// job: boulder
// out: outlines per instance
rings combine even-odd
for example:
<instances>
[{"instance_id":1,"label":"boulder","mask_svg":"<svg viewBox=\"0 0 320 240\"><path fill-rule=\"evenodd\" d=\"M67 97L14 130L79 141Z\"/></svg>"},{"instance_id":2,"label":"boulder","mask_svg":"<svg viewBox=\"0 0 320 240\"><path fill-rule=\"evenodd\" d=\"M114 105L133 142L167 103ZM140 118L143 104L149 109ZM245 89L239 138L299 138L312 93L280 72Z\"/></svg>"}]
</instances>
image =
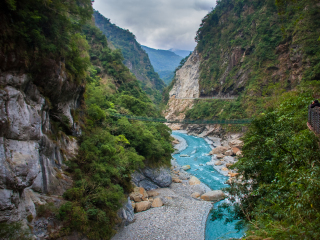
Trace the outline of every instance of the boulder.
<instances>
[{"instance_id":1,"label":"boulder","mask_svg":"<svg viewBox=\"0 0 320 240\"><path fill-rule=\"evenodd\" d=\"M187 170L191 169L190 165L185 165L181 167L183 170Z\"/></svg>"},{"instance_id":2,"label":"boulder","mask_svg":"<svg viewBox=\"0 0 320 240\"><path fill-rule=\"evenodd\" d=\"M224 167L220 170L224 171L228 171L228 168Z\"/></svg>"},{"instance_id":3,"label":"boulder","mask_svg":"<svg viewBox=\"0 0 320 240\"><path fill-rule=\"evenodd\" d=\"M134 192L137 193L141 194L142 195L141 199L144 201L146 201L148 199L148 195L146 191L143 187L136 187L135 189L134 187Z\"/></svg>"},{"instance_id":4,"label":"boulder","mask_svg":"<svg viewBox=\"0 0 320 240\"><path fill-rule=\"evenodd\" d=\"M243 141L239 140L235 139L237 140L233 140L229 142L229 146L232 148L235 148L242 149L243 145L244 145Z\"/></svg>"},{"instance_id":5,"label":"boulder","mask_svg":"<svg viewBox=\"0 0 320 240\"><path fill-rule=\"evenodd\" d=\"M151 190L157 189L160 187L151 181L147 179L145 179L141 181L138 186L142 187L146 190L148 191Z\"/></svg>"},{"instance_id":6,"label":"boulder","mask_svg":"<svg viewBox=\"0 0 320 240\"><path fill-rule=\"evenodd\" d=\"M170 173L170 169L168 168L163 167L154 169L153 168L149 168L147 167L142 170L145 176L152 180L154 183L163 188L170 186L170 185L172 182L172 178Z\"/></svg>"},{"instance_id":7,"label":"boulder","mask_svg":"<svg viewBox=\"0 0 320 240\"><path fill-rule=\"evenodd\" d=\"M239 151L235 154L238 156L242 156L242 151Z\"/></svg>"},{"instance_id":8,"label":"boulder","mask_svg":"<svg viewBox=\"0 0 320 240\"><path fill-rule=\"evenodd\" d=\"M138 192L132 192L134 193L130 193L129 198L130 196L130 199L136 202L141 202L142 200L143 195Z\"/></svg>"},{"instance_id":9,"label":"boulder","mask_svg":"<svg viewBox=\"0 0 320 240\"><path fill-rule=\"evenodd\" d=\"M195 192L191 194L191 197L194 198L199 198L200 197L200 193L196 192Z\"/></svg>"},{"instance_id":10,"label":"boulder","mask_svg":"<svg viewBox=\"0 0 320 240\"><path fill-rule=\"evenodd\" d=\"M163 203L161 199L159 198L155 198L152 203L151 207L156 208L154 207L159 207L163 206Z\"/></svg>"},{"instance_id":11,"label":"boulder","mask_svg":"<svg viewBox=\"0 0 320 240\"><path fill-rule=\"evenodd\" d=\"M233 151L231 150L227 150L225 153L226 156L230 156L233 155Z\"/></svg>"},{"instance_id":12,"label":"boulder","mask_svg":"<svg viewBox=\"0 0 320 240\"><path fill-rule=\"evenodd\" d=\"M233 154L235 155L241 150L239 148L233 147L232 150Z\"/></svg>"},{"instance_id":13,"label":"boulder","mask_svg":"<svg viewBox=\"0 0 320 240\"><path fill-rule=\"evenodd\" d=\"M199 179L194 176L192 176L189 181L189 185L197 185L201 183Z\"/></svg>"},{"instance_id":14,"label":"boulder","mask_svg":"<svg viewBox=\"0 0 320 240\"><path fill-rule=\"evenodd\" d=\"M172 181L175 183L181 183L182 181L182 180L176 177L172 178Z\"/></svg>"},{"instance_id":15,"label":"boulder","mask_svg":"<svg viewBox=\"0 0 320 240\"><path fill-rule=\"evenodd\" d=\"M135 212L140 212L145 211L149 209L150 209L151 205L151 202L147 201L144 201L136 203L135 208Z\"/></svg>"},{"instance_id":16,"label":"boulder","mask_svg":"<svg viewBox=\"0 0 320 240\"><path fill-rule=\"evenodd\" d=\"M201 196L201 199L207 201L218 201L222 200L226 198L225 194L220 190L213 190L215 191L211 191L206 193Z\"/></svg>"},{"instance_id":17,"label":"boulder","mask_svg":"<svg viewBox=\"0 0 320 240\"><path fill-rule=\"evenodd\" d=\"M154 200L151 196L148 200L148 201L152 203Z\"/></svg>"},{"instance_id":18,"label":"boulder","mask_svg":"<svg viewBox=\"0 0 320 240\"><path fill-rule=\"evenodd\" d=\"M131 174L131 179L133 183L137 186L139 186L139 183L146 178L145 176L138 171L135 171L135 172Z\"/></svg>"},{"instance_id":19,"label":"boulder","mask_svg":"<svg viewBox=\"0 0 320 240\"><path fill-rule=\"evenodd\" d=\"M134 208L132 202L131 203L130 198L128 198L128 200L124 206L118 211L118 215L122 220L123 224L127 225L133 221L134 219Z\"/></svg>"},{"instance_id":20,"label":"boulder","mask_svg":"<svg viewBox=\"0 0 320 240\"><path fill-rule=\"evenodd\" d=\"M209 153L210 155L217 154L224 154L228 149L228 148L223 146L219 146L215 148Z\"/></svg>"},{"instance_id":21,"label":"boulder","mask_svg":"<svg viewBox=\"0 0 320 240\"><path fill-rule=\"evenodd\" d=\"M234 164L230 163L227 163L226 166L228 168L232 166Z\"/></svg>"},{"instance_id":22,"label":"boulder","mask_svg":"<svg viewBox=\"0 0 320 240\"><path fill-rule=\"evenodd\" d=\"M134 201L131 201L132 208L134 209L136 204Z\"/></svg>"},{"instance_id":23,"label":"boulder","mask_svg":"<svg viewBox=\"0 0 320 240\"><path fill-rule=\"evenodd\" d=\"M230 177L234 177L240 174L238 173L229 172L228 174Z\"/></svg>"},{"instance_id":24,"label":"boulder","mask_svg":"<svg viewBox=\"0 0 320 240\"><path fill-rule=\"evenodd\" d=\"M156 191L152 190L148 191L147 192L148 196L150 197L154 197L159 195L160 194Z\"/></svg>"},{"instance_id":25,"label":"boulder","mask_svg":"<svg viewBox=\"0 0 320 240\"><path fill-rule=\"evenodd\" d=\"M222 154L218 154L216 155L217 159L223 159L224 157L224 155Z\"/></svg>"},{"instance_id":26,"label":"boulder","mask_svg":"<svg viewBox=\"0 0 320 240\"><path fill-rule=\"evenodd\" d=\"M219 166L223 164L221 161L216 161L214 164L214 165Z\"/></svg>"}]
</instances>

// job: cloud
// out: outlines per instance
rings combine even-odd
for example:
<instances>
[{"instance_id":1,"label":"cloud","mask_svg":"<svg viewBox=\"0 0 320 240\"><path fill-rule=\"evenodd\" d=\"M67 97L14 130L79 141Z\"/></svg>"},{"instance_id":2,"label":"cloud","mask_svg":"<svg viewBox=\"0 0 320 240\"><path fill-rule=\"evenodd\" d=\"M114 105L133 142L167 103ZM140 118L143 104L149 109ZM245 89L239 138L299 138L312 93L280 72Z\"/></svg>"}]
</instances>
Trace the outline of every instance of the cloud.
<instances>
[{"instance_id":1,"label":"cloud","mask_svg":"<svg viewBox=\"0 0 320 240\"><path fill-rule=\"evenodd\" d=\"M193 50L196 45L194 38L201 22L202 18L215 6L216 2L215 0L95 0L94 8L121 28L128 29L134 34L135 34L138 42L149 47L163 49L175 48L180 49Z\"/></svg>"}]
</instances>

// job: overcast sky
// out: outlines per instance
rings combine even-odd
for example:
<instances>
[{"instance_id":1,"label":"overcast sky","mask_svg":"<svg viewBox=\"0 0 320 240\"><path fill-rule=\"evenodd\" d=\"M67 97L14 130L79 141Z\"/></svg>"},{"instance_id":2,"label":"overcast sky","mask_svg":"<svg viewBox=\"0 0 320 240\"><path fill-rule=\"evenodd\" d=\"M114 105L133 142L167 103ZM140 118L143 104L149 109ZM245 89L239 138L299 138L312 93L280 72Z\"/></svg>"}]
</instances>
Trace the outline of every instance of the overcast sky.
<instances>
[{"instance_id":1,"label":"overcast sky","mask_svg":"<svg viewBox=\"0 0 320 240\"><path fill-rule=\"evenodd\" d=\"M103 15L111 20L111 22L124 29L129 29L135 35L138 42L143 45L158 49L168 49L173 48L185 50L193 50L196 45L194 39L202 19L216 4L216 0L95 0L93 7Z\"/></svg>"}]
</instances>

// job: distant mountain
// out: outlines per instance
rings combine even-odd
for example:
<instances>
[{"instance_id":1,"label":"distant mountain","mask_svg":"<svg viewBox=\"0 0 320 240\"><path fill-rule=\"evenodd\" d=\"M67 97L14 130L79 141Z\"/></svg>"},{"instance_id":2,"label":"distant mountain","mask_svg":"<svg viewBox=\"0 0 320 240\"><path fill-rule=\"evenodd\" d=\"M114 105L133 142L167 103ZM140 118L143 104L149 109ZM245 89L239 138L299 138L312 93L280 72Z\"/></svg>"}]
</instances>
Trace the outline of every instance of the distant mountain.
<instances>
[{"instance_id":1,"label":"distant mountain","mask_svg":"<svg viewBox=\"0 0 320 240\"><path fill-rule=\"evenodd\" d=\"M186 50L181 50L172 48L168 50L172 52L173 52L177 55L182 57L183 58L187 57L192 51Z\"/></svg>"},{"instance_id":2,"label":"distant mountain","mask_svg":"<svg viewBox=\"0 0 320 240\"><path fill-rule=\"evenodd\" d=\"M161 102L161 92L165 86L165 83L160 79L159 75L155 72L153 67L150 61L148 56L139 43L135 40L135 35L128 30L123 29L111 23L109 19L105 17L97 11L94 11L95 25L104 33L108 40L108 42L111 42L114 47L121 50L124 58L124 63L137 78L142 83L142 87L154 102Z\"/></svg>"},{"instance_id":3,"label":"distant mountain","mask_svg":"<svg viewBox=\"0 0 320 240\"><path fill-rule=\"evenodd\" d=\"M146 46L142 46L142 47L146 52L147 53L152 64L155 70L159 75L162 80L168 85L171 81L174 76L174 72L176 68L179 64L182 59L182 57L175 54L174 52L167 50L156 49L150 48Z\"/></svg>"}]
</instances>

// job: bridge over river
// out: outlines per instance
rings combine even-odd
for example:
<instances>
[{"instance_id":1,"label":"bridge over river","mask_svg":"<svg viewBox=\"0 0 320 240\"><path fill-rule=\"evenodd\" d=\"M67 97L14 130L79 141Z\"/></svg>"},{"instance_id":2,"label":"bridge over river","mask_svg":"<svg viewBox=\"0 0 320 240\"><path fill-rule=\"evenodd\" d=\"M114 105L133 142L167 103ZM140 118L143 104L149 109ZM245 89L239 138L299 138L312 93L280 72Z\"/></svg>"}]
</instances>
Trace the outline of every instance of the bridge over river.
<instances>
[{"instance_id":1,"label":"bridge over river","mask_svg":"<svg viewBox=\"0 0 320 240\"><path fill-rule=\"evenodd\" d=\"M147 121L153 122L170 123L190 124L206 124L204 125L211 124L249 124L251 121L251 119L238 119L220 120L216 119L208 120L193 120L189 119L179 120L173 120L162 118L153 118L137 116L128 115L116 114L111 114L111 116L119 118L124 117L125 117L132 120Z\"/></svg>"}]
</instances>

